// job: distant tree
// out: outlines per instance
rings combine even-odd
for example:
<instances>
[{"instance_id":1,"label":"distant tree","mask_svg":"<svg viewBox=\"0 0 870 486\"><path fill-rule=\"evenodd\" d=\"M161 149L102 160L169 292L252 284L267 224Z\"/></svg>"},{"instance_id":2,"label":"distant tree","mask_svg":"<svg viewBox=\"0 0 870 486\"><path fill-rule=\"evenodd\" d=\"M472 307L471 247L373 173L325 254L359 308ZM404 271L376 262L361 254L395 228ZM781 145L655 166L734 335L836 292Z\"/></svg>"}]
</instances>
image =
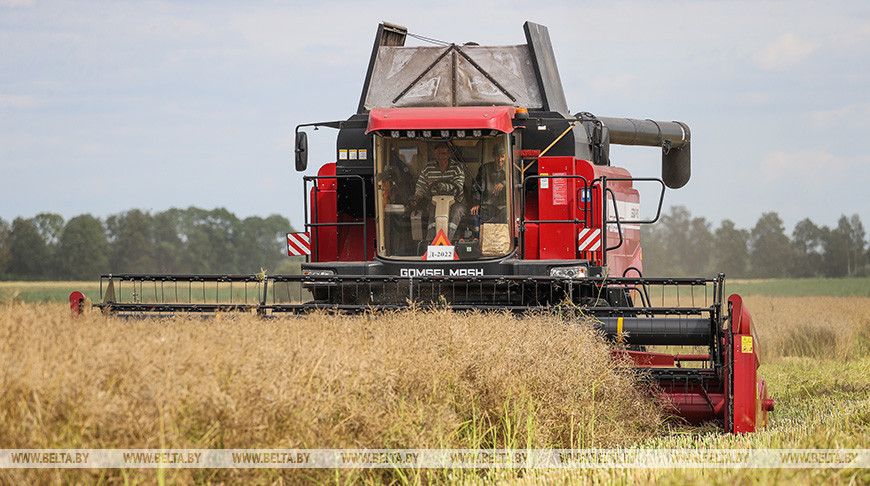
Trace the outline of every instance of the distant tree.
<instances>
[{"instance_id":1,"label":"distant tree","mask_svg":"<svg viewBox=\"0 0 870 486\"><path fill-rule=\"evenodd\" d=\"M715 230L714 239L714 252L713 256L714 266L713 272L722 272L731 277L745 277L746 275L749 258L748 246L749 232L744 229L738 229L732 221L727 219L722 221L720 227Z\"/></svg>"},{"instance_id":2,"label":"distant tree","mask_svg":"<svg viewBox=\"0 0 870 486\"><path fill-rule=\"evenodd\" d=\"M693 218L688 209L683 206L672 206L668 214L662 216L659 226L655 231L662 254L656 255L659 259L660 270L671 276L679 276L698 275L709 271L713 246L713 239L710 229L710 224L703 218ZM666 274L657 272L658 276Z\"/></svg>"},{"instance_id":3,"label":"distant tree","mask_svg":"<svg viewBox=\"0 0 870 486\"><path fill-rule=\"evenodd\" d=\"M241 234L239 240L239 263L241 271L248 273L256 272L261 268L274 272L278 265L287 258L285 253L286 247L285 234L294 231L286 218L276 215L272 215L266 218L254 217L248 217L241 222Z\"/></svg>"},{"instance_id":4,"label":"distant tree","mask_svg":"<svg viewBox=\"0 0 870 486\"><path fill-rule=\"evenodd\" d=\"M97 278L100 274L109 272L109 246L103 225L100 220L87 214L72 218L66 224L59 238L59 250L61 269L61 275L65 278L80 280L89 280Z\"/></svg>"},{"instance_id":5,"label":"distant tree","mask_svg":"<svg viewBox=\"0 0 870 486\"><path fill-rule=\"evenodd\" d=\"M184 248L182 239L180 235L179 222L181 215L181 210L174 208L157 214L152 218L153 258L155 266L154 271L160 273L180 273L179 261L183 259L181 254Z\"/></svg>"},{"instance_id":6,"label":"distant tree","mask_svg":"<svg viewBox=\"0 0 870 486\"><path fill-rule=\"evenodd\" d=\"M851 240L850 242L851 226L847 217L843 215L838 221L838 225L826 233L825 244L824 259L826 275L830 277L844 277L849 275L851 271L850 258Z\"/></svg>"},{"instance_id":7,"label":"distant tree","mask_svg":"<svg viewBox=\"0 0 870 486\"><path fill-rule=\"evenodd\" d=\"M182 271L194 273L202 272L213 273L239 273L237 246L237 241L240 234L240 223L237 217L222 207L210 211L192 207L180 213L180 230L185 250L183 254L181 263Z\"/></svg>"},{"instance_id":8,"label":"distant tree","mask_svg":"<svg viewBox=\"0 0 870 486\"><path fill-rule=\"evenodd\" d=\"M31 279L44 277L49 270L51 256L49 248L32 219L26 219L18 217L13 221L9 239L9 255L8 274L14 278L24 278Z\"/></svg>"},{"instance_id":9,"label":"distant tree","mask_svg":"<svg viewBox=\"0 0 870 486\"><path fill-rule=\"evenodd\" d=\"M39 233L46 245L48 252L44 266L44 273L41 277L50 278L58 277L58 240L61 232L64 226L64 219L60 214L42 212L31 218Z\"/></svg>"},{"instance_id":10,"label":"distant tree","mask_svg":"<svg viewBox=\"0 0 870 486\"><path fill-rule=\"evenodd\" d=\"M11 229L9 223L0 218L0 278L5 276L8 270L8 266L10 259L10 239Z\"/></svg>"},{"instance_id":11,"label":"distant tree","mask_svg":"<svg viewBox=\"0 0 870 486\"><path fill-rule=\"evenodd\" d=\"M0 278L61 278L92 279L102 273L253 273L262 268L274 272L286 261L284 234L293 230L288 220L282 216L250 217L242 221L224 208L207 210L191 207L187 209L173 208L155 215L136 209L109 216L105 223L89 215L81 215L65 223L59 214L42 213L30 219L16 218L12 225L0 219Z\"/></svg>"},{"instance_id":12,"label":"distant tree","mask_svg":"<svg viewBox=\"0 0 870 486\"><path fill-rule=\"evenodd\" d=\"M792 250L791 243L785 234L783 223L777 213L773 212L763 213L750 233L750 274L755 277L776 278L787 276L792 263Z\"/></svg>"},{"instance_id":13,"label":"distant tree","mask_svg":"<svg viewBox=\"0 0 870 486\"><path fill-rule=\"evenodd\" d=\"M828 276L834 277L855 276L864 273L865 267L864 254L866 245L864 228L858 216L854 215L850 218L842 214L836 227L828 233L825 245L824 259Z\"/></svg>"},{"instance_id":14,"label":"distant tree","mask_svg":"<svg viewBox=\"0 0 870 486\"><path fill-rule=\"evenodd\" d=\"M850 248L851 258L854 263L854 270L853 275L858 276L863 276L867 274L867 268L866 253L865 249L867 245L865 231L858 215L854 213L850 218Z\"/></svg>"},{"instance_id":15,"label":"distant tree","mask_svg":"<svg viewBox=\"0 0 870 486\"><path fill-rule=\"evenodd\" d=\"M791 268L791 275L797 277L817 277L825 275L823 255L828 228L819 228L808 217L797 223L792 233L792 246L794 251L793 264Z\"/></svg>"},{"instance_id":16,"label":"distant tree","mask_svg":"<svg viewBox=\"0 0 870 486\"><path fill-rule=\"evenodd\" d=\"M689 237L691 222L691 215L688 209L683 206L672 206L667 214L663 215L660 222L663 230L663 238L665 253L663 260L671 270L672 273L676 271L681 275L685 275L686 257L689 253L689 248L691 244Z\"/></svg>"},{"instance_id":17,"label":"distant tree","mask_svg":"<svg viewBox=\"0 0 870 486\"><path fill-rule=\"evenodd\" d=\"M64 227L64 218L60 215L52 213L40 213L33 217L32 220L43 240L51 247L53 247L57 245L60 234Z\"/></svg>"},{"instance_id":18,"label":"distant tree","mask_svg":"<svg viewBox=\"0 0 870 486\"><path fill-rule=\"evenodd\" d=\"M651 225L641 225L641 241L643 260L642 259L644 276L661 276L666 275L667 265L669 264L665 261L666 247L664 239L665 231L663 226L660 223Z\"/></svg>"},{"instance_id":19,"label":"distant tree","mask_svg":"<svg viewBox=\"0 0 870 486\"><path fill-rule=\"evenodd\" d=\"M714 251L714 239L711 230L711 224L703 217L692 218L690 225L690 231L688 237L690 243L685 269L689 276L706 275L711 271Z\"/></svg>"},{"instance_id":20,"label":"distant tree","mask_svg":"<svg viewBox=\"0 0 870 486\"><path fill-rule=\"evenodd\" d=\"M106 221L106 225L111 245L109 263L113 272L141 273L155 272L154 256L155 250L153 234L153 222L150 214L134 209L121 214L109 216Z\"/></svg>"}]
</instances>

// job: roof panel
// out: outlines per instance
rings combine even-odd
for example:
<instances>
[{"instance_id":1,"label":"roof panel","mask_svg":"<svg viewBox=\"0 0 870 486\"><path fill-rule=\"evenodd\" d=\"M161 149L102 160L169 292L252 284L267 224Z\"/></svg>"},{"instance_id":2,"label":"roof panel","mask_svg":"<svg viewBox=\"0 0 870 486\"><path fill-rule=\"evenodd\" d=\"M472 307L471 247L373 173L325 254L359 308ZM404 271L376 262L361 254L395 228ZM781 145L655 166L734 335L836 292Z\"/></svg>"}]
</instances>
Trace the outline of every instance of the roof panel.
<instances>
[{"instance_id":1,"label":"roof panel","mask_svg":"<svg viewBox=\"0 0 870 486\"><path fill-rule=\"evenodd\" d=\"M374 109L370 111L368 125L366 133L379 130L470 129L493 129L506 133L511 133L513 129L512 119L516 110L513 106L491 106L487 107L467 107L385 108Z\"/></svg>"}]
</instances>

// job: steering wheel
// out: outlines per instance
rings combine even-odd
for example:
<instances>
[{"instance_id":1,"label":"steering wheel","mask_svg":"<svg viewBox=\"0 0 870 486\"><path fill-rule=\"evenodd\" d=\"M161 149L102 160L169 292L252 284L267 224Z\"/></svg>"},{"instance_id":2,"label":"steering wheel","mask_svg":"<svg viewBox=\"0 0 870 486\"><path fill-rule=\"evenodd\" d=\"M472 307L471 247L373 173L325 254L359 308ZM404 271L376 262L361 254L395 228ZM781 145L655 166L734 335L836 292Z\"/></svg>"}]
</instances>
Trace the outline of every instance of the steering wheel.
<instances>
[{"instance_id":1,"label":"steering wheel","mask_svg":"<svg viewBox=\"0 0 870 486\"><path fill-rule=\"evenodd\" d=\"M433 196L438 195L450 195L457 196L462 193L462 186L454 180L439 180L432 185L439 188L441 184L447 184L455 189L455 191L453 194L447 193L449 194L440 194L441 190L437 195L434 190L432 193Z\"/></svg>"}]
</instances>

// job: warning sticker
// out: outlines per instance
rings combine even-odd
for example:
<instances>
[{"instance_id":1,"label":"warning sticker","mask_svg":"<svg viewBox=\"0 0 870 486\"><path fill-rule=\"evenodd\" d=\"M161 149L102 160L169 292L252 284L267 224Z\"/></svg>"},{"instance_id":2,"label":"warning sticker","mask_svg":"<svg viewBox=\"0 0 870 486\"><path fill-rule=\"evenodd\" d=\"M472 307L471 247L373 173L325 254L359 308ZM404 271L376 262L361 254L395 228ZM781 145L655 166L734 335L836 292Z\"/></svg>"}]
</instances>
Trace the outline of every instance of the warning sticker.
<instances>
[{"instance_id":1,"label":"warning sticker","mask_svg":"<svg viewBox=\"0 0 870 486\"><path fill-rule=\"evenodd\" d=\"M553 190L552 197L553 205L568 205L568 190L567 179L563 178L553 178ZM564 173L554 173L553 176L562 176L567 175Z\"/></svg>"},{"instance_id":2,"label":"warning sticker","mask_svg":"<svg viewBox=\"0 0 870 486\"><path fill-rule=\"evenodd\" d=\"M753 353L753 336L741 336L741 353Z\"/></svg>"}]
</instances>

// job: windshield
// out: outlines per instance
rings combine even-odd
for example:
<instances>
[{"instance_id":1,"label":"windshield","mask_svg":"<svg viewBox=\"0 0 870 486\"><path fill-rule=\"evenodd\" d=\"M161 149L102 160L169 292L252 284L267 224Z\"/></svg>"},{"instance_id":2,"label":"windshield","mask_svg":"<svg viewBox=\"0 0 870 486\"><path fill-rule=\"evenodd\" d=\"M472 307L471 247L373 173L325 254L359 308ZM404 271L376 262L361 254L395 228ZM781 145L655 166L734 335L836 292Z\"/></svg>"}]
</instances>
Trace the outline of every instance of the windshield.
<instances>
[{"instance_id":1,"label":"windshield","mask_svg":"<svg viewBox=\"0 0 870 486\"><path fill-rule=\"evenodd\" d=\"M476 138L451 138L439 139L389 138L378 134L375 139L375 154L378 224L378 254L383 257L408 259L443 260L494 258L508 254L512 248L510 221L511 196L510 185L511 163L509 137L505 134Z\"/></svg>"}]
</instances>

